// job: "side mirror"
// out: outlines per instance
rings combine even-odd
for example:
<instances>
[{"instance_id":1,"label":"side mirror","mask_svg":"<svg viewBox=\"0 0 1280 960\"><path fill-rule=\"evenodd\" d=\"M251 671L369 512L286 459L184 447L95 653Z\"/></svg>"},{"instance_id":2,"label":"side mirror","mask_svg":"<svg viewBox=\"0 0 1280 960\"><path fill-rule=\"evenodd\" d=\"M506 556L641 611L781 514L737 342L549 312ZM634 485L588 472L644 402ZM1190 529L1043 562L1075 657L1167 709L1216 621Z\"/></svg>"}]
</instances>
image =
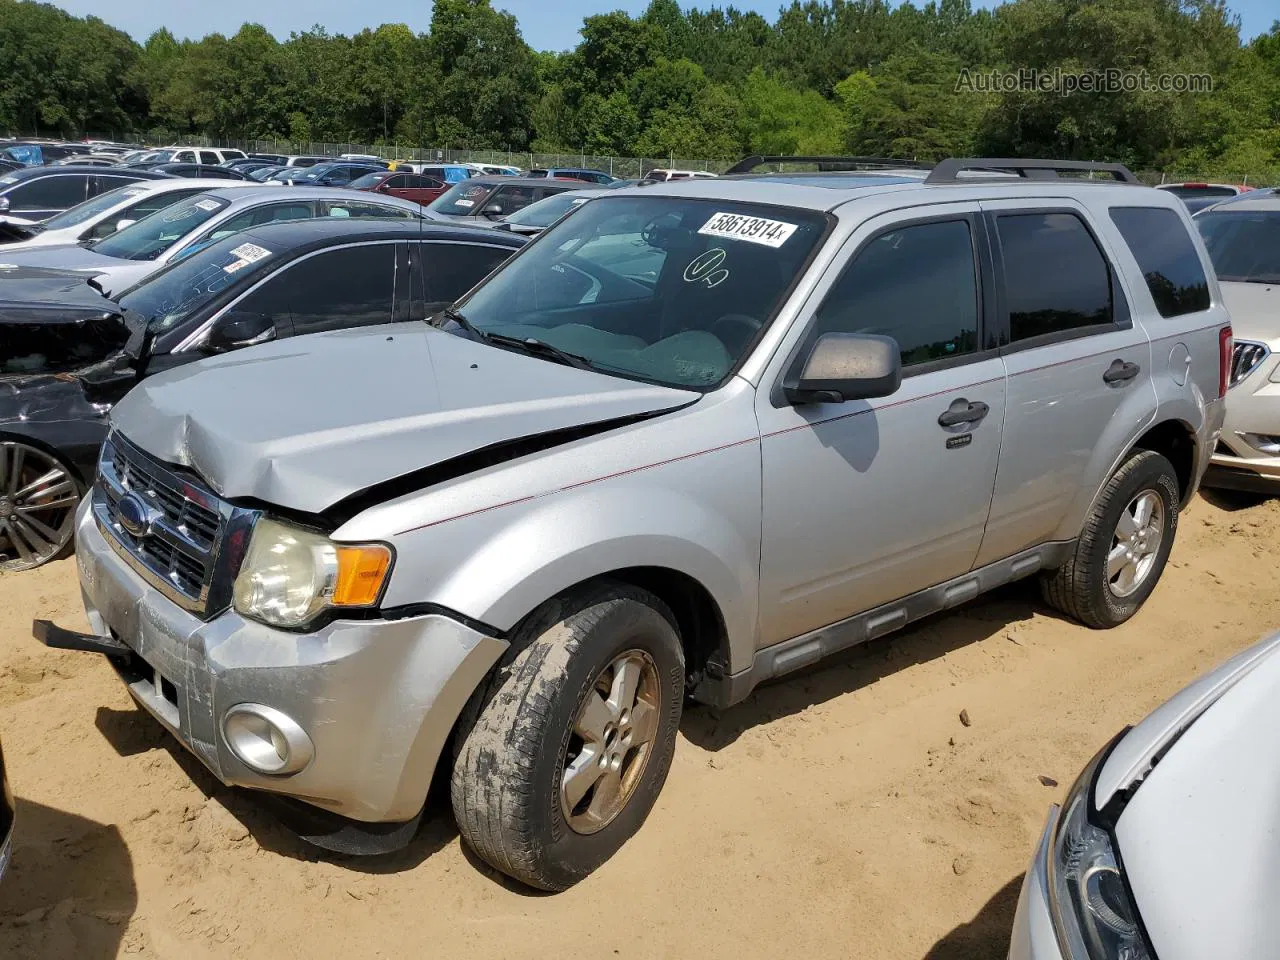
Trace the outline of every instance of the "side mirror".
<instances>
[{"instance_id":1,"label":"side mirror","mask_svg":"<svg viewBox=\"0 0 1280 960\"><path fill-rule=\"evenodd\" d=\"M883 336L845 333L828 333L819 337L802 361L795 366L784 382L784 393L789 402L796 405L814 403L839 403L851 400L889 396L898 390L902 377L900 350L895 339Z\"/></svg>"},{"instance_id":2,"label":"side mirror","mask_svg":"<svg viewBox=\"0 0 1280 960\"><path fill-rule=\"evenodd\" d=\"M483 208L482 213L484 217L492 219L503 216L503 208L500 204L494 203Z\"/></svg>"},{"instance_id":3,"label":"side mirror","mask_svg":"<svg viewBox=\"0 0 1280 960\"><path fill-rule=\"evenodd\" d=\"M275 339L276 333L274 324L270 318L264 314L251 312L230 312L222 317L210 332L206 345L206 350L211 353L222 353L267 342Z\"/></svg>"},{"instance_id":4,"label":"side mirror","mask_svg":"<svg viewBox=\"0 0 1280 960\"><path fill-rule=\"evenodd\" d=\"M135 219L123 218L118 220L115 226L115 230L118 231L122 230L132 225L137 222Z\"/></svg>"},{"instance_id":5,"label":"side mirror","mask_svg":"<svg viewBox=\"0 0 1280 960\"><path fill-rule=\"evenodd\" d=\"M6 197L0 197L0 213L7 213L10 209L10 200Z\"/></svg>"}]
</instances>

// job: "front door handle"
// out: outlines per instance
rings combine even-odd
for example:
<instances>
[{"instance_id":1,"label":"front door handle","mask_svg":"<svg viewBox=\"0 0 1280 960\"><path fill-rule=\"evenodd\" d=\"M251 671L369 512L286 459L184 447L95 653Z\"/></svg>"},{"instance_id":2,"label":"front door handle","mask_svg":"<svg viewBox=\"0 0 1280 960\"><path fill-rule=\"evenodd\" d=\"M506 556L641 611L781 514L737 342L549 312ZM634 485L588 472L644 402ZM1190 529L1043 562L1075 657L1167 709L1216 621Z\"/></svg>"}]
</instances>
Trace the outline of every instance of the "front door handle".
<instances>
[{"instance_id":1,"label":"front door handle","mask_svg":"<svg viewBox=\"0 0 1280 960\"><path fill-rule=\"evenodd\" d=\"M1133 379L1141 372L1138 364L1115 358L1103 375L1103 381L1108 384L1124 383Z\"/></svg>"},{"instance_id":2,"label":"front door handle","mask_svg":"<svg viewBox=\"0 0 1280 960\"><path fill-rule=\"evenodd\" d=\"M971 402L962 397L953 401L948 408L937 418L940 426L949 427L967 423L976 423L982 420L989 412L989 406L981 401Z\"/></svg>"}]
</instances>

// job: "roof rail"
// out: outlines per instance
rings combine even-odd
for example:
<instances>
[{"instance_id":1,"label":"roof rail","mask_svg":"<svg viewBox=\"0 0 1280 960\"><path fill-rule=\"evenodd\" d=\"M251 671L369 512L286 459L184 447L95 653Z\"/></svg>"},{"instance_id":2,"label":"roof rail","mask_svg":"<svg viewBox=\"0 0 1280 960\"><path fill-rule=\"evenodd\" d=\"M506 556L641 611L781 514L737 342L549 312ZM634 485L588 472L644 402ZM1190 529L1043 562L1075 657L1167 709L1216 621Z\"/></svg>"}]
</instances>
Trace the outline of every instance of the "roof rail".
<instances>
[{"instance_id":1,"label":"roof rail","mask_svg":"<svg viewBox=\"0 0 1280 960\"><path fill-rule=\"evenodd\" d=\"M924 182L931 184L960 182L960 173L967 171L985 171L995 173L1007 173L1030 179L1057 179L1059 171L1107 173L1117 182L1140 184L1138 177L1123 164L1086 161L995 158L950 158L939 162L932 170Z\"/></svg>"},{"instance_id":2,"label":"roof rail","mask_svg":"<svg viewBox=\"0 0 1280 960\"><path fill-rule=\"evenodd\" d=\"M900 159L848 156L795 156L773 155L753 155L745 158L731 167L725 175L743 174L752 172L756 168L769 163L816 163L821 171L850 171L863 168L895 168L928 169L932 167L932 163Z\"/></svg>"}]
</instances>

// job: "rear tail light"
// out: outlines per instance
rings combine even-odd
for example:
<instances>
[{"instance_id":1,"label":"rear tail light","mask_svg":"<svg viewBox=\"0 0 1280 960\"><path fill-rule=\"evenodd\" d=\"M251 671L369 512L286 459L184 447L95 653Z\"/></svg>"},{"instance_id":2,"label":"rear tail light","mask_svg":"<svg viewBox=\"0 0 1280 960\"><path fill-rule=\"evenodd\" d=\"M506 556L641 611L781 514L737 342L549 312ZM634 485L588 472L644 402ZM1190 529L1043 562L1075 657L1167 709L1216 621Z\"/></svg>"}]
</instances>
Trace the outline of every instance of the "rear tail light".
<instances>
[{"instance_id":1,"label":"rear tail light","mask_svg":"<svg viewBox=\"0 0 1280 960\"><path fill-rule=\"evenodd\" d=\"M1219 335L1220 371L1219 391L1218 398L1224 398L1230 384L1231 370L1233 355L1233 336L1232 329L1230 325L1220 328Z\"/></svg>"}]
</instances>

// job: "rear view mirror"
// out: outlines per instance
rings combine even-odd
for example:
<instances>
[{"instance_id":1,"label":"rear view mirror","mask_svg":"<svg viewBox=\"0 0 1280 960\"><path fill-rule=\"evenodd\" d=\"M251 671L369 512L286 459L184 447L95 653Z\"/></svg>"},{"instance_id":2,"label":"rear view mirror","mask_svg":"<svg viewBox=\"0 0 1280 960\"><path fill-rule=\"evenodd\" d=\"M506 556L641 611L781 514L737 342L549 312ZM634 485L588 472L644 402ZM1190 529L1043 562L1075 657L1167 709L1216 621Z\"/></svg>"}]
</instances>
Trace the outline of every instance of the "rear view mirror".
<instances>
[{"instance_id":1,"label":"rear view mirror","mask_svg":"<svg viewBox=\"0 0 1280 960\"><path fill-rule=\"evenodd\" d=\"M819 337L784 382L784 394L792 404L831 403L888 396L896 392L901 383L902 376L899 346L893 338L874 335L843 333L828 333Z\"/></svg>"},{"instance_id":2,"label":"rear view mirror","mask_svg":"<svg viewBox=\"0 0 1280 960\"><path fill-rule=\"evenodd\" d=\"M123 218L116 222L115 230L118 231L122 230L137 222L135 219Z\"/></svg>"},{"instance_id":3,"label":"rear view mirror","mask_svg":"<svg viewBox=\"0 0 1280 960\"><path fill-rule=\"evenodd\" d=\"M212 353L221 353L267 342L275 339L275 328L271 318L261 313L249 312L230 312L221 318L210 333L205 349Z\"/></svg>"}]
</instances>

